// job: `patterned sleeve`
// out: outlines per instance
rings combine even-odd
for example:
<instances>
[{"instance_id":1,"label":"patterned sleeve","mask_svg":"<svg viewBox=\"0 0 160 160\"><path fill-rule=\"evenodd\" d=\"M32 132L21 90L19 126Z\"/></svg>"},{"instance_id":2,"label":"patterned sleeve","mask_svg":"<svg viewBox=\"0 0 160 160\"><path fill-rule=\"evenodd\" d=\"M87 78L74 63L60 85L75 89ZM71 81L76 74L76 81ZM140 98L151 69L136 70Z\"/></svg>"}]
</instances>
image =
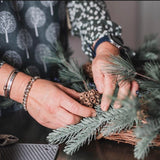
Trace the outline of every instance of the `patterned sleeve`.
<instances>
[{"instance_id":1,"label":"patterned sleeve","mask_svg":"<svg viewBox=\"0 0 160 160\"><path fill-rule=\"evenodd\" d=\"M70 20L72 28L71 31L72 35L79 36L81 39L82 45L82 49L84 53L90 56L92 56L92 52L90 47L92 46L94 41L108 34L109 33L116 36L121 36L121 26L118 25L112 21L111 20L111 19L107 10L105 1L100 1L96 0L98 1L69 1L67 5Z\"/></svg>"}]
</instances>

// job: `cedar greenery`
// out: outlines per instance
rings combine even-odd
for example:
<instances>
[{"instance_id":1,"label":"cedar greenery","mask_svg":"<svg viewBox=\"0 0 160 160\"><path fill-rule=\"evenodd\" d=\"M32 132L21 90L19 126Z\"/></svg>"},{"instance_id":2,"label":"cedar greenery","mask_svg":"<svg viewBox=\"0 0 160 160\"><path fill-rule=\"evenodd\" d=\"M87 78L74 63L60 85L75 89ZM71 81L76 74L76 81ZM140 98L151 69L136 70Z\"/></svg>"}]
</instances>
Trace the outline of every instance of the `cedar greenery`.
<instances>
[{"instance_id":1,"label":"cedar greenery","mask_svg":"<svg viewBox=\"0 0 160 160\"><path fill-rule=\"evenodd\" d=\"M135 52L129 51L131 56L124 59L119 56L110 58L110 65L104 63L103 69L105 72L110 73L114 75L120 75L123 81L129 80L127 81L138 80L140 87L140 92L138 96L131 99L127 97L119 102L124 106L119 109L115 109L111 106L107 112L103 112L100 108L100 106L94 106L97 112L97 116L93 118L86 118L82 119L80 123L55 130L48 135L47 140L52 144L56 143L57 144L65 143L66 145L64 149L64 152L71 155L75 153L78 149L86 143L90 143L91 141L95 139L98 134L102 134L106 136L112 135L112 133L118 133L123 130L127 130L135 126L134 133L139 140L135 147L134 152L135 158L140 159L144 159L147 155L149 151L149 146L154 138L159 134L160 129L159 125L160 121L160 110L159 105L160 101L160 73L159 68L160 64L158 59L158 55L160 51L156 37L157 36L150 36L145 39L144 44ZM72 89L78 90L79 87L86 90L85 84L87 87L87 89L92 88L89 84L90 82L86 77L83 72L73 61L65 62L63 58L63 64L59 64L60 68L59 75L60 73L60 79L72 84ZM138 116L138 112L141 113L140 110L145 110L147 124ZM116 92L112 98L113 102L112 103L116 100ZM72 81L70 77L74 74L77 75L72 77ZM136 66L137 62L140 65ZM69 65L66 63L71 63ZM74 70L76 74L72 71ZM64 66L65 63L67 66ZM138 71L142 71L142 73Z\"/></svg>"},{"instance_id":2,"label":"cedar greenery","mask_svg":"<svg viewBox=\"0 0 160 160\"><path fill-rule=\"evenodd\" d=\"M135 147L134 151L134 155L138 160L143 159L146 157L149 151L149 147L152 142L160 132L160 73L159 69L160 67L160 63L159 58L160 50L158 46L158 41L155 35L146 37L144 42L139 48L136 52L128 49L128 56L124 59L119 56L110 58L111 65L104 64L103 69L105 72L120 76L122 81L130 81L134 80L138 81L140 87L138 97L132 97L131 100L128 96L123 100L118 100L123 106L119 109L113 109L112 104L107 112L102 111L99 105L93 107L97 110L97 116L92 118L83 118L80 123L74 125L70 125L64 128L60 128L50 133L47 138L50 144L58 144L65 143L66 145L64 149L64 152L71 155L75 153L81 147L86 143L90 143L91 141L96 139L97 135L102 134L106 136L112 135L112 133L118 133L124 130L131 129L134 125L134 134L139 140ZM91 89L95 89L95 86L92 80L87 78L83 71L77 64L73 59L65 59L64 52L61 46L58 43L56 48L53 49L51 57L45 57L45 60L51 63L58 64L59 68L59 77L60 83L77 91L82 92L87 91ZM5 107L15 102L8 100L0 104L0 106ZM117 102L116 91L113 97L111 97L113 104L116 99ZM139 115L143 109L146 115ZM144 116L147 123L144 123ZM116 89L118 91L118 84Z\"/></svg>"}]
</instances>

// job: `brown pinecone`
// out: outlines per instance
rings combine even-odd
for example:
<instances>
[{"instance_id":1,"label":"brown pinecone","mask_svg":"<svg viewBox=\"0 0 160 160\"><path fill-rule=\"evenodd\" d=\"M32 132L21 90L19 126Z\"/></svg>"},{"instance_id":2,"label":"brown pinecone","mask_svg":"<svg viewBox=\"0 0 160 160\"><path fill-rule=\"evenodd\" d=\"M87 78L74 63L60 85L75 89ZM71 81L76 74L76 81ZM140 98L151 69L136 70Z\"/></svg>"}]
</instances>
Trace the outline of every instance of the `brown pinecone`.
<instances>
[{"instance_id":1,"label":"brown pinecone","mask_svg":"<svg viewBox=\"0 0 160 160\"><path fill-rule=\"evenodd\" d=\"M99 105L100 103L100 94L95 90L93 89L87 92L82 92L80 96L80 103L84 105L89 107L93 107L95 105Z\"/></svg>"},{"instance_id":2,"label":"brown pinecone","mask_svg":"<svg viewBox=\"0 0 160 160\"><path fill-rule=\"evenodd\" d=\"M93 79L92 66L93 65L89 62L83 65L83 69L84 73L88 75L89 78Z\"/></svg>"}]
</instances>

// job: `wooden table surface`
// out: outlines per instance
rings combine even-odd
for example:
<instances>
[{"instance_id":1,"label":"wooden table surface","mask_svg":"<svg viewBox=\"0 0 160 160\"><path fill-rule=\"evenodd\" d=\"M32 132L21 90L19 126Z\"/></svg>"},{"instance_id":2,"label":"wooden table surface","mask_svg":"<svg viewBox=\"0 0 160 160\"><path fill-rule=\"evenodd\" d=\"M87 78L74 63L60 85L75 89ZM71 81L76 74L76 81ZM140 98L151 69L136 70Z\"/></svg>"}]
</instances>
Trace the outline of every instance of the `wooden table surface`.
<instances>
[{"instance_id":1,"label":"wooden table surface","mask_svg":"<svg viewBox=\"0 0 160 160\"><path fill-rule=\"evenodd\" d=\"M66 155L63 151L63 145L60 146L57 156L56 160L134 160L133 153L133 146L132 146L128 144L119 143L112 141L102 139L100 140L94 141L88 146L86 145L83 147L76 153L72 156L70 156ZM22 110L0 117L0 134L11 134L16 136L21 140L18 142L29 143L47 143L46 138L46 137L51 130L41 126L29 116L27 112L26 112ZM160 148L151 148L150 153L146 159L144 160L160 160Z\"/></svg>"}]
</instances>

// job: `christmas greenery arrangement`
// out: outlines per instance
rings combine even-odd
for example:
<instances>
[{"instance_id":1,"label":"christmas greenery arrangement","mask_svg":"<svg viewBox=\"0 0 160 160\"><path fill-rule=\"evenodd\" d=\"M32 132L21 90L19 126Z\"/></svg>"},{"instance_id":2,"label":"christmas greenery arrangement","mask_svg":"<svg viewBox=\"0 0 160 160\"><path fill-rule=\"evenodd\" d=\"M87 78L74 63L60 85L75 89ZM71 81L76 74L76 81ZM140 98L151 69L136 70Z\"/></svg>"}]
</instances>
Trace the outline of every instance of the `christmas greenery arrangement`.
<instances>
[{"instance_id":1,"label":"christmas greenery arrangement","mask_svg":"<svg viewBox=\"0 0 160 160\"><path fill-rule=\"evenodd\" d=\"M129 143L135 145L134 152L135 159L144 159L148 154L150 146L160 146L160 106L159 108L160 102L160 50L157 37L153 35L145 38L144 42L136 52L126 47L126 54L123 54L124 57L119 56L110 58L111 63L103 66L104 71L115 75L119 75L122 77L121 81L129 81L136 80L139 84L139 91L136 97L131 98L127 97L121 101L116 98L118 88L118 84L113 97L109 97L112 99L112 104L107 112L102 111L100 107L101 96L97 91L92 78L91 63L88 63L82 67L79 67L77 62L72 59L66 59L65 54L61 46L59 45L52 50L52 56L48 57L44 57L44 60L59 65L59 75L57 81L65 86L69 87L81 93L79 100L79 102L89 107L95 108L98 116L91 118L83 118L80 123L55 130L48 135L47 140L52 144L58 144L65 143L64 153L72 155L77 151L85 144L100 138L104 138L120 142ZM17 105L19 103L7 99L4 100L0 105L3 109L14 104ZM112 106L115 100L120 102L122 106L120 109L114 109Z\"/></svg>"},{"instance_id":2,"label":"christmas greenery arrangement","mask_svg":"<svg viewBox=\"0 0 160 160\"><path fill-rule=\"evenodd\" d=\"M116 75L121 75L123 81L129 81L136 80L139 84L139 91L136 97L131 98L127 97L119 102L123 106L119 109L115 109L111 106L116 99L117 101L116 94L117 96L118 85L113 97L112 97L112 103L108 111L105 112L101 110L100 106L101 96L96 90L92 77L91 69L91 64L88 64L83 67L78 67L77 63L72 59L66 60L64 56L62 48L59 45L51 57L46 57L46 60L52 63L57 63L59 67L59 77L60 83L77 91L82 92L79 101L83 104L89 107L94 107L97 113L97 116L92 118L83 118L80 123L55 130L48 135L47 140L52 144L58 144L65 143L64 153L72 155L87 142L89 144L92 140L103 137L110 139L135 145L134 154L135 158L140 159L144 159L148 154L150 146L160 146L160 140L158 136L160 129L160 106L159 108L160 100L160 62L159 60L160 50L158 46L158 41L155 35L146 37L144 42L138 50L134 52L128 48L125 49L127 53L125 57L118 56L110 58L111 63L103 66L104 71ZM118 139L118 135L121 135Z\"/></svg>"}]
</instances>

